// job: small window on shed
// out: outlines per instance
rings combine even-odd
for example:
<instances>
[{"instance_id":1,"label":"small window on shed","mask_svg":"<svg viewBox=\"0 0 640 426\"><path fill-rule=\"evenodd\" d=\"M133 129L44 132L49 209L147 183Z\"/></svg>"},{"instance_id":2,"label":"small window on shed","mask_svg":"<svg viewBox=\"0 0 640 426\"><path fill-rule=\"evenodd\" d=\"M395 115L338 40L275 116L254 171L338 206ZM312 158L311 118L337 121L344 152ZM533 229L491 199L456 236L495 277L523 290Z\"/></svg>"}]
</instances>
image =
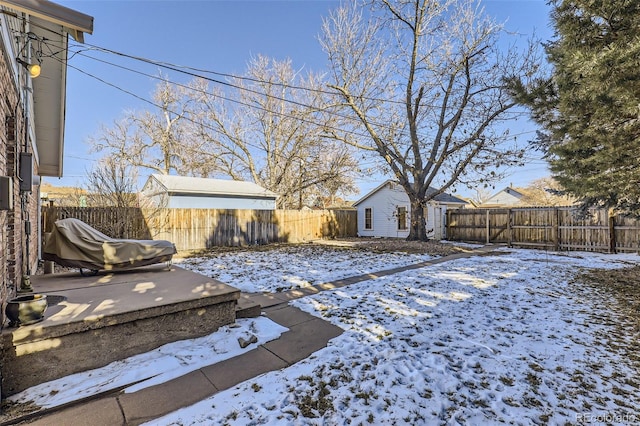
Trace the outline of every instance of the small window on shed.
<instances>
[{"instance_id":1,"label":"small window on shed","mask_svg":"<svg viewBox=\"0 0 640 426\"><path fill-rule=\"evenodd\" d=\"M406 230L408 229L407 224L407 207L398 206L397 209L397 217L398 221L397 228L399 230Z\"/></svg>"},{"instance_id":2,"label":"small window on shed","mask_svg":"<svg viewBox=\"0 0 640 426\"><path fill-rule=\"evenodd\" d=\"M364 229L367 230L372 230L373 228L372 213L372 208L365 208L364 213Z\"/></svg>"}]
</instances>

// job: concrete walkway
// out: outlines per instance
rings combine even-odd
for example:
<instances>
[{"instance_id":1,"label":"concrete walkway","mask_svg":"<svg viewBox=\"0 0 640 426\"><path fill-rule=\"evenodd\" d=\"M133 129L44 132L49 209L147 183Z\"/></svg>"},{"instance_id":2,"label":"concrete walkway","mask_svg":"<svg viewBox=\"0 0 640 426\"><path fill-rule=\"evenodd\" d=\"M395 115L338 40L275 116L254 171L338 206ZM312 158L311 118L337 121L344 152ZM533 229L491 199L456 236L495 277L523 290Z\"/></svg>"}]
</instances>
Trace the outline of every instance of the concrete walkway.
<instances>
[{"instance_id":1,"label":"concrete walkway","mask_svg":"<svg viewBox=\"0 0 640 426\"><path fill-rule=\"evenodd\" d=\"M137 425L193 404L260 374L285 368L305 358L326 346L329 340L340 335L344 330L327 322L288 305L289 301L302 297L376 278L466 257L489 254L500 246L486 246L480 248L402 267L347 278L306 288L271 294L243 294L242 298L247 298L260 304L266 317L289 329L278 339L266 343L237 357L205 367L165 383L130 393L113 392L107 395L90 398L34 416L25 422L34 425L96 426Z\"/></svg>"}]
</instances>

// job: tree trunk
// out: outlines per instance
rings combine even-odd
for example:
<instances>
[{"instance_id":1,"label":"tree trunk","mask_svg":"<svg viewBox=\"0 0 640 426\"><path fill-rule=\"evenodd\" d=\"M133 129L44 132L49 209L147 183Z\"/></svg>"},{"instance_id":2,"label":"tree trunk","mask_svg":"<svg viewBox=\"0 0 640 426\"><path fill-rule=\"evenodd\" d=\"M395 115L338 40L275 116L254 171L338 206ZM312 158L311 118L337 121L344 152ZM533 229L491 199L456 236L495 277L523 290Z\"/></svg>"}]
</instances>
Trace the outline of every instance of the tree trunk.
<instances>
[{"instance_id":1,"label":"tree trunk","mask_svg":"<svg viewBox=\"0 0 640 426\"><path fill-rule=\"evenodd\" d=\"M410 216L410 232L407 238L410 241L428 241L429 239L427 234L425 214L424 215L425 203L423 199L410 196L411 209Z\"/></svg>"}]
</instances>

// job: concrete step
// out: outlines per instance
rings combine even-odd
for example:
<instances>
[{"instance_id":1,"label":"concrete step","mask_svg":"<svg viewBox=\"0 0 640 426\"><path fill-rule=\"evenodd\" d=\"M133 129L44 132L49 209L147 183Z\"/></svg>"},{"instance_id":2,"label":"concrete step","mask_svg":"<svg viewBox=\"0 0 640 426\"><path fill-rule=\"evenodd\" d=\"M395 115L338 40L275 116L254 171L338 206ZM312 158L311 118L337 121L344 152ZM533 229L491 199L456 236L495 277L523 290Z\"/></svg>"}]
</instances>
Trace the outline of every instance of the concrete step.
<instances>
[{"instance_id":1,"label":"concrete step","mask_svg":"<svg viewBox=\"0 0 640 426\"><path fill-rule=\"evenodd\" d=\"M241 294L235 309L236 315L236 319L243 318L253 318L261 316L261 305L257 303L250 299L247 295Z\"/></svg>"},{"instance_id":2,"label":"concrete step","mask_svg":"<svg viewBox=\"0 0 640 426\"><path fill-rule=\"evenodd\" d=\"M76 273L32 277L32 285L36 293L60 296L66 300L46 309L44 321L16 328L4 328L1 334L3 346L1 363L2 391L3 398L35 385L79 372L101 367L115 361L152 350L164 344L180 340L199 337L212 333L220 327L235 322L237 301L240 297L240 291L219 281L173 266L170 270L150 267L124 273L101 273L94 277L83 277ZM256 309L247 305L246 309Z\"/></svg>"}]
</instances>

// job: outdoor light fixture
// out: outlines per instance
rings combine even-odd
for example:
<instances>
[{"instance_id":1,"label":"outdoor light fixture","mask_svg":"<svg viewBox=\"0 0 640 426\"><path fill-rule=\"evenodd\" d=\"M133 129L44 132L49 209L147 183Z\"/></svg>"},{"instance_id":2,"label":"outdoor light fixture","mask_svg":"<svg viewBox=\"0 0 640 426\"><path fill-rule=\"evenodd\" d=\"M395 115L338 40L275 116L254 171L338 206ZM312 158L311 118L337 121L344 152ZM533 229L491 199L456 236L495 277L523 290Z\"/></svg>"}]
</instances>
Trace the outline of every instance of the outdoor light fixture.
<instances>
[{"instance_id":1,"label":"outdoor light fixture","mask_svg":"<svg viewBox=\"0 0 640 426\"><path fill-rule=\"evenodd\" d=\"M24 43L16 58L17 63L23 66L28 71L31 78L36 78L41 74L42 56L42 49L43 39L31 32L28 32L20 37L24 37ZM32 47L34 41L36 45Z\"/></svg>"},{"instance_id":2,"label":"outdoor light fixture","mask_svg":"<svg viewBox=\"0 0 640 426\"><path fill-rule=\"evenodd\" d=\"M23 60L19 58L16 58L16 61L27 69L31 78L35 78L39 76L41 72L41 66L38 64L30 64Z\"/></svg>"}]
</instances>

